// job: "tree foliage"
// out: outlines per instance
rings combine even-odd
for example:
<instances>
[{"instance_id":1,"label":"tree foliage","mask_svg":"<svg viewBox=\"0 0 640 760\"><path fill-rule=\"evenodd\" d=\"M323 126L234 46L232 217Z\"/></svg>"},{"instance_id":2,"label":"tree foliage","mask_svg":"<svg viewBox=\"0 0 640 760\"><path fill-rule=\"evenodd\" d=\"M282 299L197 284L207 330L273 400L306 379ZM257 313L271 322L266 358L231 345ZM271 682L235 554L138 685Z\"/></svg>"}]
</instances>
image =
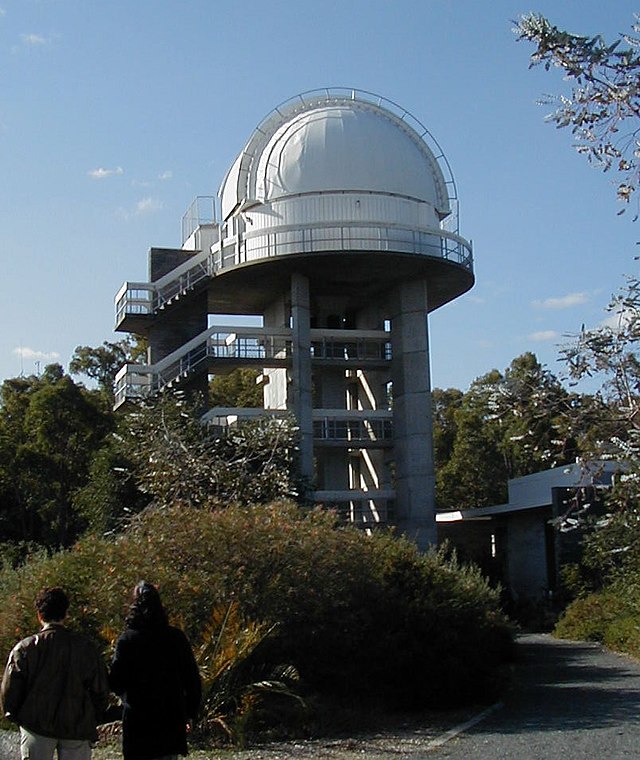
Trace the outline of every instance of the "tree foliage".
<instances>
[{"instance_id":1,"label":"tree foliage","mask_svg":"<svg viewBox=\"0 0 640 760\"><path fill-rule=\"evenodd\" d=\"M439 393L434 396L434 436L440 467L436 470L438 506L442 508L469 508L506 502L508 479L536 472L573 461L578 449L577 440L584 440L587 431L577 425L576 409L590 404L585 397L569 393L555 375L541 365L533 353L527 352L513 360L504 373L494 370L475 380L466 394ZM448 457L443 456L448 448Z\"/></svg>"},{"instance_id":2,"label":"tree foliage","mask_svg":"<svg viewBox=\"0 0 640 760\"><path fill-rule=\"evenodd\" d=\"M180 396L164 395L155 399L140 403L128 416L122 435L123 452L133 465L133 474L141 490L162 506L178 504L200 507L215 499L225 502L264 503L276 498L300 496L304 487L297 474L297 428L291 418L265 418L236 423L224 429L202 424L193 407Z\"/></svg>"},{"instance_id":3,"label":"tree foliage","mask_svg":"<svg viewBox=\"0 0 640 760\"><path fill-rule=\"evenodd\" d=\"M610 316L606 323L595 329L581 332L572 343L564 347L562 351L572 378L577 381L587 378L600 381L600 388L595 395L594 406L599 417L598 436L592 436L588 453L593 457L611 459L624 463L625 471L618 479L607 501L607 515L592 518L593 531L585 538L585 553L583 565L592 587L599 587L615 578L630 573L640 574L640 366L637 355L640 338L640 281L637 276L630 276L619 293L612 298L607 310Z\"/></svg>"},{"instance_id":4,"label":"tree foliage","mask_svg":"<svg viewBox=\"0 0 640 760\"><path fill-rule=\"evenodd\" d=\"M75 350L69 365L69 372L73 375L84 375L96 381L98 387L106 396L109 402L113 404L115 378L119 370L125 363L138 361L144 357L146 350L145 343L128 338L115 342L104 341L100 347L82 346L77 346Z\"/></svg>"},{"instance_id":5,"label":"tree foliage","mask_svg":"<svg viewBox=\"0 0 640 760\"><path fill-rule=\"evenodd\" d=\"M73 507L73 494L85 481L93 455L111 429L113 420L99 396L74 383L59 365L48 365L40 377L33 376L6 380L0 389L0 519L0 540L35 541L51 547L68 545L76 539L83 526Z\"/></svg>"},{"instance_id":6,"label":"tree foliage","mask_svg":"<svg viewBox=\"0 0 640 760\"><path fill-rule=\"evenodd\" d=\"M259 408L263 406L263 392L261 386L255 382L261 372L252 369L238 368L226 375L215 375L209 384L209 402L211 407Z\"/></svg>"},{"instance_id":7,"label":"tree foliage","mask_svg":"<svg viewBox=\"0 0 640 760\"><path fill-rule=\"evenodd\" d=\"M640 38L627 34L609 45L600 35L591 37L576 35L559 29L540 14L531 13L521 17L516 24L518 39L534 43L536 48L531 57L530 67L542 64L547 71L553 67L560 68L572 83L571 94L545 99L559 107L548 118L560 128L569 127L577 141L576 149L587 157L590 162L606 171L613 169L621 176L616 192L621 201L628 203L638 186L640 163L639 119L640 115ZM640 32L640 24L631 26L634 33Z\"/></svg>"},{"instance_id":8,"label":"tree foliage","mask_svg":"<svg viewBox=\"0 0 640 760\"><path fill-rule=\"evenodd\" d=\"M185 629L197 650L209 642L216 611L234 608L240 620L267 624L274 632L252 657L254 665L292 664L298 669L308 693L340 694L351 699L441 705L495 696L497 670L509 644L509 625L500 611L499 596L477 569L463 566L442 550L421 554L411 542L380 533L369 537L354 528L337 527L332 514L318 510L301 510L295 503L280 503L214 510L179 507L146 510L116 539L86 535L69 551L38 557L19 569L0 569L0 656L5 657L17 639L33 631L33 597L43 585L62 585L73 600L71 624L92 636L106 653L119 633L131 588L143 577L158 585L173 619Z\"/></svg>"},{"instance_id":9,"label":"tree foliage","mask_svg":"<svg viewBox=\"0 0 640 760\"><path fill-rule=\"evenodd\" d=\"M495 421L491 402L503 378L499 372L493 371L474 381L454 413L455 433L450 458L436 473L438 507L443 508L460 509L487 506L505 501L507 474L499 448L500 430Z\"/></svg>"}]
</instances>

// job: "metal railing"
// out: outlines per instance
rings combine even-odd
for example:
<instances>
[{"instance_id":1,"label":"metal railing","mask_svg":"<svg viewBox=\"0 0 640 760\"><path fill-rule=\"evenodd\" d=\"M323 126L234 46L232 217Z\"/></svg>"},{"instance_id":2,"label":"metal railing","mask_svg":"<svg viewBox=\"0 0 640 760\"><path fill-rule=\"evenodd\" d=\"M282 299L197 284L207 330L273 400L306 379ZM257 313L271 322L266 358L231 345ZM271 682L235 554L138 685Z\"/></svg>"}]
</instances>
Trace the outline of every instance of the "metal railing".
<instances>
[{"instance_id":1,"label":"metal railing","mask_svg":"<svg viewBox=\"0 0 640 760\"><path fill-rule=\"evenodd\" d=\"M366 417L366 412L354 412L351 418L327 416L313 419L313 437L318 442L332 442L349 443L355 445L361 444L384 443L390 444L392 439L392 414L388 412L388 417L383 419Z\"/></svg>"},{"instance_id":2,"label":"metal railing","mask_svg":"<svg viewBox=\"0 0 640 760\"><path fill-rule=\"evenodd\" d=\"M125 283L116 297L116 329L128 315L138 316L151 314L165 307L216 274L229 267L259 259L294 254L339 250L380 251L414 254L452 262L472 272L473 260L471 244L456 234L440 229L429 229L358 223L328 224L312 223L272 228L247 233L239 240L227 240L215 246L212 251L204 251L195 255L154 283Z\"/></svg>"},{"instance_id":3,"label":"metal railing","mask_svg":"<svg viewBox=\"0 0 640 760\"><path fill-rule=\"evenodd\" d=\"M115 323L116 329L126 317L130 315L137 316L153 314L155 289L148 283L141 283L125 282L116 296L115 307Z\"/></svg>"},{"instance_id":4,"label":"metal railing","mask_svg":"<svg viewBox=\"0 0 640 760\"><path fill-rule=\"evenodd\" d=\"M129 398L139 398L157 393L176 382L187 377L203 365L218 361L241 364L245 362L265 367L276 367L289 366L294 348L291 328L237 327L222 328L213 326L191 340L156 364L150 365L127 364L119 372L116 379L116 406ZM313 361L341 361L353 365L369 362L388 362L391 358L391 345L388 332L351 330L335 331L312 329L310 353Z\"/></svg>"},{"instance_id":5,"label":"metal railing","mask_svg":"<svg viewBox=\"0 0 640 760\"><path fill-rule=\"evenodd\" d=\"M134 283L126 282L116 296L116 329L127 316L151 315L157 311L164 308L174 300L184 295L214 274L214 255L208 251L194 256L163 278L154 283Z\"/></svg>"},{"instance_id":6,"label":"metal railing","mask_svg":"<svg viewBox=\"0 0 640 760\"><path fill-rule=\"evenodd\" d=\"M154 365L126 364L116 376L116 407L126 400L150 396L185 378L205 364L209 364L213 360L223 360L240 363L248 361L264 365L280 366L288 362L291 355L292 338L290 329L275 330L267 328L235 327L222 330L218 327L211 327Z\"/></svg>"},{"instance_id":7,"label":"metal railing","mask_svg":"<svg viewBox=\"0 0 640 760\"><path fill-rule=\"evenodd\" d=\"M381 331L370 331L369 334L351 338L352 331L344 330L342 334L333 332L328 336L326 330L314 329L311 332L311 354L313 360L348 360L371 361L390 361L392 356L390 338L388 333Z\"/></svg>"},{"instance_id":8,"label":"metal railing","mask_svg":"<svg viewBox=\"0 0 640 760\"><path fill-rule=\"evenodd\" d=\"M392 524L395 517L395 492L391 490L381 490L379 491L360 491L332 492L316 491L311 494L311 498L325 508L334 510L341 520L364 529L372 529Z\"/></svg>"},{"instance_id":9,"label":"metal railing","mask_svg":"<svg viewBox=\"0 0 640 760\"><path fill-rule=\"evenodd\" d=\"M214 274L213 256L209 251L204 253L194 256L190 266L179 272L173 270L171 279L164 278L154 285L154 301L153 306L154 310L160 310L177 298L181 297Z\"/></svg>"},{"instance_id":10,"label":"metal railing","mask_svg":"<svg viewBox=\"0 0 640 760\"><path fill-rule=\"evenodd\" d=\"M323 410L313 410L313 429L316 442L320 441L341 443L348 442L356 447L363 444L391 442L392 436L392 411L374 412L378 418L367 416L367 412L352 412L345 410L336 410L335 415ZM204 415L203 420L222 429L239 421L253 419L260 417L281 417L291 414L286 410L275 410L255 408L213 408Z\"/></svg>"},{"instance_id":11,"label":"metal railing","mask_svg":"<svg viewBox=\"0 0 640 760\"><path fill-rule=\"evenodd\" d=\"M213 224L217 222L216 199L214 196L196 196L191 204L184 214L181 221L182 244L188 239L198 227L207 224Z\"/></svg>"},{"instance_id":12,"label":"metal railing","mask_svg":"<svg viewBox=\"0 0 640 760\"><path fill-rule=\"evenodd\" d=\"M246 233L239 244L238 258L234 257L233 264L243 263L258 259L293 254L340 250L355 250L406 253L450 261L471 271L473 267L472 245L457 234L438 228L434 229L390 226L386 224L364 223L349 223L338 224L314 223L268 228ZM219 271L229 265L228 259L219 248L215 254L215 270Z\"/></svg>"}]
</instances>

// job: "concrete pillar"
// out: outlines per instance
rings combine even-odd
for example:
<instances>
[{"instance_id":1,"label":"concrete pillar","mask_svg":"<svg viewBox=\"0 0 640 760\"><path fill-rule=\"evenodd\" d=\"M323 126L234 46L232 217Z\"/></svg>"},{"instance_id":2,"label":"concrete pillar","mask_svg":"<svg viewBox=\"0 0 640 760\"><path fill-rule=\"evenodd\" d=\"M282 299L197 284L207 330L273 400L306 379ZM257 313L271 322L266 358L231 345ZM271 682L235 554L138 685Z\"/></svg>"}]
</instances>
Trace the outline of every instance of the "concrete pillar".
<instances>
[{"instance_id":1,"label":"concrete pillar","mask_svg":"<svg viewBox=\"0 0 640 760\"><path fill-rule=\"evenodd\" d=\"M313 475L313 439L311 362L310 339L310 313L309 282L306 276L294 272L291 278L292 361L292 407L300 429L300 473L311 482Z\"/></svg>"},{"instance_id":2,"label":"concrete pillar","mask_svg":"<svg viewBox=\"0 0 640 760\"><path fill-rule=\"evenodd\" d=\"M416 543L421 550L437 541L435 518L435 477L432 432L432 417L427 316L427 281L419 280L402 283L394 289L391 300L391 321L394 442L396 457L396 516L399 529Z\"/></svg>"}]
</instances>

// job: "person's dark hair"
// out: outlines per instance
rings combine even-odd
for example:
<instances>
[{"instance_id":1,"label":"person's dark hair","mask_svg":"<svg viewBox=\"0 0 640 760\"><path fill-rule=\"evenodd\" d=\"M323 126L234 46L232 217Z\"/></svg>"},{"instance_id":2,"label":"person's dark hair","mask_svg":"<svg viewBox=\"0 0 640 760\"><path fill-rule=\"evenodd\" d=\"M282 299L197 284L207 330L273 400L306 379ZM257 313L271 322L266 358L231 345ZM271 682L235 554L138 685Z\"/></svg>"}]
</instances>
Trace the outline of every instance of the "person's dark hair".
<instances>
[{"instance_id":1,"label":"person's dark hair","mask_svg":"<svg viewBox=\"0 0 640 760\"><path fill-rule=\"evenodd\" d=\"M134 589L132 597L132 602L125 620L127 625L131 628L138 629L168 626L168 618L165 610L162 604L159 593L155 586L145 581L140 581Z\"/></svg>"},{"instance_id":2,"label":"person's dark hair","mask_svg":"<svg viewBox=\"0 0 640 760\"><path fill-rule=\"evenodd\" d=\"M63 620L66 615L69 605L69 600L66 594L61 588L55 587L42 589L38 594L35 601L35 606L42 619L46 622L57 621Z\"/></svg>"}]
</instances>

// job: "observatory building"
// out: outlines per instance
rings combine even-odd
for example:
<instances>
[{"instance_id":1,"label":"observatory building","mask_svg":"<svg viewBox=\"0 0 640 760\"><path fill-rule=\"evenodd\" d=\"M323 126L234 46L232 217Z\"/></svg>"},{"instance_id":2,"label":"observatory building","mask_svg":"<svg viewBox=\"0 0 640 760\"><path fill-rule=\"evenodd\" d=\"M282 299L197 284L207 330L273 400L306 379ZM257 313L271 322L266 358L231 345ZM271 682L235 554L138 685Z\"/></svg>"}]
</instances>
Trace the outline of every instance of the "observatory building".
<instances>
[{"instance_id":1,"label":"observatory building","mask_svg":"<svg viewBox=\"0 0 640 760\"><path fill-rule=\"evenodd\" d=\"M391 101L357 90L329 89L301 94L277 107L257 127L225 176L217 198L200 196L183 218L183 242L180 248L150 248L148 282L126 282L116 296L116 329L144 336L148 342L147 365L125 365L117 377L116 405L172 387L206 390L209 375L246 367L260 368L264 409L210 408L205 418L223 426L257 414L294 414L300 431L300 469L313 485L312 500L336 508L344 517L365 528L392 523L423 547L435 541L434 474L427 314L467 291L474 283L471 244L458 234L457 193L448 162L430 133L411 115ZM256 326L236 316L252 315Z\"/></svg>"}]
</instances>

